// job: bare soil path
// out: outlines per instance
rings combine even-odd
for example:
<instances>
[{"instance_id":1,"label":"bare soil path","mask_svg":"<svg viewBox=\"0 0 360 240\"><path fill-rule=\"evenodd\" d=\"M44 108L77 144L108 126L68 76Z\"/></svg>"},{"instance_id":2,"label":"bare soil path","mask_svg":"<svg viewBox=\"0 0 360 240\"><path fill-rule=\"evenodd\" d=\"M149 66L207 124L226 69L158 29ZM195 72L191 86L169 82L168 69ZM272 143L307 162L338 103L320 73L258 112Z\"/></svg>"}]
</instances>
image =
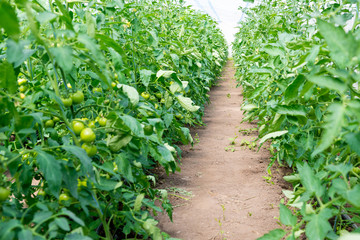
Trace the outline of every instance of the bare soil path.
<instances>
[{"instance_id":1,"label":"bare soil path","mask_svg":"<svg viewBox=\"0 0 360 240\"><path fill-rule=\"evenodd\" d=\"M197 128L192 131L196 143L193 148L183 147L182 172L162 177L160 188L164 188L169 191L174 208L173 223L164 215L158 216L160 228L174 237L186 240L204 240L217 239L240 240L252 240L257 238L272 229L277 228L278 207L282 194L281 188L284 184L282 177L284 169L273 169L272 184L266 181L263 176L267 176L266 169L270 158L267 148L262 148L259 153L239 145L242 139L251 140L255 138L257 133L253 132L248 135L244 135L238 131L242 129L252 129L256 126L248 123L240 124L244 114L240 109L242 98L241 89L236 87L234 76L235 70L232 61L228 61L218 85L214 87L210 93L211 104L206 108L204 120L206 127ZM231 138L237 137L235 145L231 146ZM224 151L227 146L229 151Z\"/></svg>"}]
</instances>

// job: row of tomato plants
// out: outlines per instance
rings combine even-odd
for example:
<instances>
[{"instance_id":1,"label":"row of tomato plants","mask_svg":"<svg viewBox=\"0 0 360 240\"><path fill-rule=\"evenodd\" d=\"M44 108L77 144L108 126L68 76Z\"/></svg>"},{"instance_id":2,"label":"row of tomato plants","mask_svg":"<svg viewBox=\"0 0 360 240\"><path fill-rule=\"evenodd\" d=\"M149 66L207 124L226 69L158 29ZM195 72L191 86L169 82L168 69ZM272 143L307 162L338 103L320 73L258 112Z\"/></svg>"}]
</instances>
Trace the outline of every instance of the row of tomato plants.
<instances>
[{"instance_id":1,"label":"row of tomato plants","mask_svg":"<svg viewBox=\"0 0 360 240\"><path fill-rule=\"evenodd\" d=\"M181 1L172 0L150 1L115 0L111 1L6 1L2 0L0 4L0 132L0 169L2 176L0 180L0 239L161 239L170 237L158 228L153 216L165 210L171 219L172 209L165 190L154 188L157 180L153 170L161 166L167 173L178 171L181 151L175 144L179 143L186 144L193 143L187 126L201 123L202 109L208 98L207 93L221 69L227 56L227 45L215 22L208 16L185 7Z\"/></svg>"},{"instance_id":2,"label":"row of tomato plants","mask_svg":"<svg viewBox=\"0 0 360 240\"><path fill-rule=\"evenodd\" d=\"M360 79L359 71L360 55L359 1L333 1L323 0L319 1L305 0L296 1L266 0L245 11L248 17L240 25L234 44L233 53L237 68L237 79L243 89L245 100L242 108L248 113L243 121L257 121L259 128L260 144L270 139L271 143L270 150L273 155L269 167L275 162L293 168L294 174L283 178L293 184L293 191L285 190L286 205L280 203L280 223L286 227L273 230L259 239L317 239L359 239L360 209L360 92L358 86Z\"/></svg>"}]
</instances>

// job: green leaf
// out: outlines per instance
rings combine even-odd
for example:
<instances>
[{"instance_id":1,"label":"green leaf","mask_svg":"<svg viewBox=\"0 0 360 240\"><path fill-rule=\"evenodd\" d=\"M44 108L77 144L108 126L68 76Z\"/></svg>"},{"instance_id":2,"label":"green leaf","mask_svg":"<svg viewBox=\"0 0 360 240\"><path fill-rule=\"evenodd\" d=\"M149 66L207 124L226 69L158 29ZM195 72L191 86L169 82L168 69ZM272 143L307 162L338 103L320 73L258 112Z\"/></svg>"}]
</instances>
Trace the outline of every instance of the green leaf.
<instances>
[{"instance_id":1,"label":"green leaf","mask_svg":"<svg viewBox=\"0 0 360 240\"><path fill-rule=\"evenodd\" d=\"M134 205L134 212L136 212L140 210L142 203L143 198L144 200L144 194L139 194L136 198Z\"/></svg>"},{"instance_id":2,"label":"green leaf","mask_svg":"<svg viewBox=\"0 0 360 240\"><path fill-rule=\"evenodd\" d=\"M326 169L330 171L335 172L341 173L345 178L347 174L352 170L353 166L349 164L341 163L339 164L335 164L337 165L332 164L325 166Z\"/></svg>"},{"instance_id":3,"label":"green leaf","mask_svg":"<svg viewBox=\"0 0 360 240\"><path fill-rule=\"evenodd\" d=\"M176 82L173 82L170 86L170 90L173 94L177 92L180 92L182 90L182 86Z\"/></svg>"},{"instance_id":4,"label":"green leaf","mask_svg":"<svg viewBox=\"0 0 360 240\"><path fill-rule=\"evenodd\" d=\"M319 214L314 214L306 217L306 220L309 221L306 225L305 229L306 235L307 236L309 240L316 240L325 239L325 238L328 233L328 232L332 230L331 226L328 220L332 217L332 213L330 209L326 208L322 210L321 210Z\"/></svg>"},{"instance_id":5,"label":"green leaf","mask_svg":"<svg viewBox=\"0 0 360 240\"><path fill-rule=\"evenodd\" d=\"M299 93L298 92L300 87L305 81L305 77L302 75L298 75L292 83L288 85L288 86L285 91L285 103L287 104L293 101L299 97Z\"/></svg>"},{"instance_id":6,"label":"green leaf","mask_svg":"<svg viewBox=\"0 0 360 240\"><path fill-rule=\"evenodd\" d=\"M95 183L95 186L99 189L105 191L111 191L115 190L123 185L123 182L121 181L116 180L108 179L102 177L102 178L99 179L98 183Z\"/></svg>"},{"instance_id":7,"label":"green leaf","mask_svg":"<svg viewBox=\"0 0 360 240\"><path fill-rule=\"evenodd\" d=\"M317 25L321 34L324 38L329 47L330 55L333 60L339 67L344 68L348 66L350 62L356 51L357 44L354 38L351 33L347 35L342 27L336 27L332 24L322 20L318 18Z\"/></svg>"},{"instance_id":8,"label":"green leaf","mask_svg":"<svg viewBox=\"0 0 360 240\"><path fill-rule=\"evenodd\" d=\"M133 182L134 182L134 178L132 172L132 168L130 162L127 157L120 154L115 158L115 161L122 176L123 175L128 181Z\"/></svg>"},{"instance_id":9,"label":"green leaf","mask_svg":"<svg viewBox=\"0 0 360 240\"><path fill-rule=\"evenodd\" d=\"M312 157L314 157L328 148L332 144L334 139L338 136L341 130L344 121L345 107L342 105L338 103L333 103L333 104L329 106L328 111L330 112L329 114L326 118L326 122L324 125L324 133L323 133L319 144L316 148L312 154Z\"/></svg>"},{"instance_id":10,"label":"green leaf","mask_svg":"<svg viewBox=\"0 0 360 240\"><path fill-rule=\"evenodd\" d=\"M87 33L90 37L95 38L96 30L96 25L95 21L92 16L92 13L89 11L87 11L85 16L86 18Z\"/></svg>"},{"instance_id":11,"label":"green leaf","mask_svg":"<svg viewBox=\"0 0 360 240\"><path fill-rule=\"evenodd\" d=\"M78 233L73 233L69 235L66 235L64 240L90 240L94 239L89 237Z\"/></svg>"},{"instance_id":12,"label":"green leaf","mask_svg":"<svg viewBox=\"0 0 360 240\"><path fill-rule=\"evenodd\" d=\"M43 221L48 219L53 216L53 213L50 211L39 211L41 212L36 212L33 217L32 222L37 223L39 223Z\"/></svg>"},{"instance_id":13,"label":"green leaf","mask_svg":"<svg viewBox=\"0 0 360 240\"><path fill-rule=\"evenodd\" d=\"M351 150L352 150L358 154L360 157L360 133L352 133L352 132L345 135L345 139L346 143L350 146Z\"/></svg>"},{"instance_id":14,"label":"green leaf","mask_svg":"<svg viewBox=\"0 0 360 240\"><path fill-rule=\"evenodd\" d=\"M261 68L253 68L249 70L249 73L264 74L274 74L274 70L268 67L265 67Z\"/></svg>"},{"instance_id":15,"label":"green leaf","mask_svg":"<svg viewBox=\"0 0 360 240\"><path fill-rule=\"evenodd\" d=\"M49 189L52 194L57 197L59 196L60 188L62 181L62 176L61 167L59 161L55 159L55 157L41 150L40 147L35 147L36 152L38 153L36 158L39 165L40 170L43 174L48 183Z\"/></svg>"},{"instance_id":16,"label":"green leaf","mask_svg":"<svg viewBox=\"0 0 360 240\"><path fill-rule=\"evenodd\" d=\"M307 192L311 194L315 194L318 198L322 196L324 192L324 188L321 184L320 179L316 177L314 173L308 164L306 162L302 164L298 162L297 167L300 176L301 182L306 189Z\"/></svg>"},{"instance_id":17,"label":"green leaf","mask_svg":"<svg viewBox=\"0 0 360 240\"><path fill-rule=\"evenodd\" d=\"M65 215L70 217L71 219L77 223L82 226L85 226L85 224L82 219L81 219L78 217L72 212L65 208L62 208L61 211L61 213Z\"/></svg>"},{"instance_id":18,"label":"green leaf","mask_svg":"<svg viewBox=\"0 0 360 240\"><path fill-rule=\"evenodd\" d=\"M70 227L68 222L66 218L62 217L57 218L55 219L55 223L63 230L66 231L70 231Z\"/></svg>"},{"instance_id":19,"label":"green leaf","mask_svg":"<svg viewBox=\"0 0 360 240\"><path fill-rule=\"evenodd\" d=\"M339 236L338 240L359 240L360 238L360 233L348 233L344 234L342 233L340 237Z\"/></svg>"},{"instance_id":20,"label":"green leaf","mask_svg":"<svg viewBox=\"0 0 360 240\"><path fill-rule=\"evenodd\" d=\"M24 240L33 240L33 236L32 232L28 229L22 229L19 233L18 235L19 239Z\"/></svg>"},{"instance_id":21,"label":"green leaf","mask_svg":"<svg viewBox=\"0 0 360 240\"><path fill-rule=\"evenodd\" d=\"M250 111L255 109L259 109L257 108L259 107L254 104L247 104L241 107L241 109L245 111Z\"/></svg>"},{"instance_id":22,"label":"green leaf","mask_svg":"<svg viewBox=\"0 0 360 240\"><path fill-rule=\"evenodd\" d=\"M297 217L292 214L291 210L288 209L285 205L281 204L280 205L280 220L284 225L291 226L295 226L297 222Z\"/></svg>"},{"instance_id":23,"label":"green leaf","mask_svg":"<svg viewBox=\"0 0 360 240\"><path fill-rule=\"evenodd\" d=\"M279 105L274 108L274 109L276 113L285 115L296 116L306 116L306 110L304 106L302 105Z\"/></svg>"},{"instance_id":24,"label":"green leaf","mask_svg":"<svg viewBox=\"0 0 360 240\"><path fill-rule=\"evenodd\" d=\"M284 130L282 131L278 131L267 134L263 137L261 138L259 142L260 144L265 142L267 140L271 138L275 138L283 135L288 133L288 130Z\"/></svg>"},{"instance_id":25,"label":"green leaf","mask_svg":"<svg viewBox=\"0 0 360 240\"><path fill-rule=\"evenodd\" d=\"M50 48L50 52L54 55L55 59L59 66L63 69L65 73L70 73L73 66L72 54L72 50L71 47L67 46L64 47Z\"/></svg>"},{"instance_id":26,"label":"green leaf","mask_svg":"<svg viewBox=\"0 0 360 240\"><path fill-rule=\"evenodd\" d=\"M3 28L8 35L9 36L15 39L18 39L20 33L20 29L19 24L15 10L10 4L4 1L0 1L0 27Z\"/></svg>"},{"instance_id":27,"label":"green leaf","mask_svg":"<svg viewBox=\"0 0 360 240\"><path fill-rule=\"evenodd\" d=\"M110 149L111 151L116 152L120 151L120 149L124 147L132 140L132 136L127 134L123 135L122 135L119 134L114 136L108 135L107 141L107 145Z\"/></svg>"},{"instance_id":28,"label":"green leaf","mask_svg":"<svg viewBox=\"0 0 360 240\"><path fill-rule=\"evenodd\" d=\"M134 135L139 136L139 137L144 135L143 129L141 125L136 118L133 117L129 115L122 115L124 116L119 116L119 117L124 123L130 129Z\"/></svg>"},{"instance_id":29,"label":"green leaf","mask_svg":"<svg viewBox=\"0 0 360 240\"><path fill-rule=\"evenodd\" d=\"M88 174L93 175L92 165L92 161L88 156L84 149L81 148L76 146L67 146L63 145L62 148L66 151L74 155L80 160L82 168L84 168Z\"/></svg>"},{"instance_id":30,"label":"green leaf","mask_svg":"<svg viewBox=\"0 0 360 240\"><path fill-rule=\"evenodd\" d=\"M266 234L259 238L256 239L258 240L280 240L285 236L286 232L282 229L276 229L272 230Z\"/></svg>"},{"instance_id":31,"label":"green leaf","mask_svg":"<svg viewBox=\"0 0 360 240\"><path fill-rule=\"evenodd\" d=\"M190 98L182 96L183 95L179 95L177 96L176 97L176 98L182 107L187 110L191 112L194 112L196 111L201 107L192 105L193 103L193 102Z\"/></svg>"},{"instance_id":32,"label":"green leaf","mask_svg":"<svg viewBox=\"0 0 360 240\"><path fill-rule=\"evenodd\" d=\"M36 17L37 21L41 24L52 21L53 20L58 17L58 15L54 13L46 11L42 12L40 12Z\"/></svg>"},{"instance_id":33,"label":"green leaf","mask_svg":"<svg viewBox=\"0 0 360 240\"><path fill-rule=\"evenodd\" d=\"M0 87L3 88L8 89L9 93L15 93L17 89L17 82L14 70L12 65L5 61L5 62L0 63Z\"/></svg>"},{"instance_id":34,"label":"green leaf","mask_svg":"<svg viewBox=\"0 0 360 240\"><path fill-rule=\"evenodd\" d=\"M133 106L137 105L139 102L139 94L137 90L133 87L124 84L120 84L120 86L123 91L128 97L130 101Z\"/></svg>"},{"instance_id":35,"label":"green leaf","mask_svg":"<svg viewBox=\"0 0 360 240\"><path fill-rule=\"evenodd\" d=\"M144 69L140 70L140 79L146 88L147 86L148 88L149 82L150 84L151 77L153 74L154 73L150 70L149 70Z\"/></svg>"},{"instance_id":36,"label":"green leaf","mask_svg":"<svg viewBox=\"0 0 360 240\"><path fill-rule=\"evenodd\" d=\"M277 46L268 45L263 48L263 49L265 52L271 56L275 56L273 57L279 56L283 57L285 55L285 51L281 48Z\"/></svg>"},{"instance_id":37,"label":"green leaf","mask_svg":"<svg viewBox=\"0 0 360 240\"><path fill-rule=\"evenodd\" d=\"M346 193L346 197L347 201L355 207L360 208L360 186L358 183L355 187L350 190L349 189Z\"/></svg>"},{"instance_id":38,"label":"green leaf","mask_svg":"<svg viewBox=\"0 0 360 240\"><path fill-rule=\"evenodd\" d=\"M7 61L13 64L14 68L16 68L22 64L26 59L33 55L36 51L37 50L31 49L23 49L26 44L26 42L25 41L21 41L17 42L11 39L8 39L6 43L6 47L7 47L6 53Z\"/></svg>"},{"instance_id":39,"label":"green leaf","mask_svg":"<svg viewBox=\"0 0 360 240\"><path fill-rule=\"evenodd\" d=\"M344 93L347 89L347 85L339 79L328 76L320 75L307 75L306 77L309 81L318 85L322 87L338 91L340 93Z\"/></svg>"},{"instance_id":40,"label":"green leaf","mask_svg":"<svg viewBox=\"0 0 360 240\"><path fill-rule=\"evenodd\" d=\"M156 75L157 78L164 77L164 78L168 78L174 73L176 72L172 71L159 70Z\"/></svg>"}]
</instances>

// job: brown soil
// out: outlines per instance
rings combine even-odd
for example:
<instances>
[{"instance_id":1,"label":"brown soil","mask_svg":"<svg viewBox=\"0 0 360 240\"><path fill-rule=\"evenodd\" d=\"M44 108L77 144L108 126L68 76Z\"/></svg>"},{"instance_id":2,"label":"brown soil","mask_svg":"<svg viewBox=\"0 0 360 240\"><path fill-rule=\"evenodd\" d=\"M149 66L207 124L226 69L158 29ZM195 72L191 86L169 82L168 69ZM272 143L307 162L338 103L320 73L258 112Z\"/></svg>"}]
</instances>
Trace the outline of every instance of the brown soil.
<instances>
[{"instance_id":1,"label":"brown soil","mask_svg":"<svg viewBox=\"0 0 360 240\"><path fill-rule=\"evenodd\" d=\"M257 137L257 132L252 132L248 135L244 135L238 131L242 129L253 129L257 125L246 123L240 123L243 117L243 113L240 109L242 99L241 88L236 88L236 83L234 77L235 70L232 61L228 61L218 85L211 90L210 95L211 104L206 109L204 119L206 127L193 129L192 134L195 140L194 148L183 147L183 156L181 168L181 172L168 176L162 174L159 188L168 189L172 204L174 205L173 222L165 215L158 216L160 228L174 237L186 240L207 240L211 239L248 240L256 239L268 231L280 227L277 223L279 214L278 208L279 202L282 197L282 188L286 183L282 180L285 170L281 168L272 168L273 175L270 181L263 178L269 176L266 171L270 156L265 146L259 152L240 146L241 139L251 140ZM235 145L225 152L225 148L231 146L231 138L237 137ZM235 149L234 153L231 148Z\"/></svg>"}]
</instances>

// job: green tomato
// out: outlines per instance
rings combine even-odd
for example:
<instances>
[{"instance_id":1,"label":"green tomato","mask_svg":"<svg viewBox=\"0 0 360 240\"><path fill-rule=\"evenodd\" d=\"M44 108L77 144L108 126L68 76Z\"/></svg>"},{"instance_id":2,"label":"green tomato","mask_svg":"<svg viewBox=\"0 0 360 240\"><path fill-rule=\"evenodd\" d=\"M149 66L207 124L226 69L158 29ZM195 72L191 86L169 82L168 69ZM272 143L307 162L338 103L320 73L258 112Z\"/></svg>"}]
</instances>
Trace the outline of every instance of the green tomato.
<instances>
[{"instance_id":1,"label":"green tomato","mask_svg":"<svg viewBox=\"0 0 360 240\"><path fill-rule=\"evenodd\" d=\"M42 189L40 189L37 194L39 196L45 196L46 194L44 190Z\"/></svg>"},{"instance_id":2,"label":"green tomato","mask_svg":"<svg viewBox=\"0 0 360 240\"><path fill-rule=\"evenodd\" d=\"M166 102L164 98L161 98L160 103L164 104Z\"/></svg>"},{"instance_id":3,"label":"green tomato","mask_svg":"<svg viewBox=\"0 0 360 240\"><path fill-rule=\"evenodd\" d=\"M70 199L70 198L68 194L64 193L62 193L61 195L60 193L59 200L60 202L65 201L71 200Z\"/></svg>"},{"instance_id":4,"label":"green tomato","mask_svg":"<svg viewBox=\"0 0 360 240\"><path fill-rule=\"evenodd\" d=\"M75 104L79 104L83 102L84 100L84 94L80 91L75 92L77 93L72 94L71 98L74 105Z\"/></svg>"},{"instance_id":5,"label":"green tomato","mask_svg":"<svg viewBox=\"0 0 360 240\"><path fill-rule=\"evenodd\" d=\"M146 92L142 92L141 95L145 100L148 100L150 98L150 94Z\"/></svg>"},{"instance_id":6,"label":"green tomato","mask_svg":"<svg viewBox=\"0 0 360 240\"><path fill-rule=\"evenodd\" d=\"M103 117L99 119L98 122L101 127L105 127L107 122L107 119Z\"/></svg>"},{"instance_id":7,"label":"green tomato","mask_svg":"<svg viewBox=\"0 0 360 240\"><path fill-rule=\"evenodd\" d=\"M182 118L183 120L183 117L180 113L175 115L176 118L181 120Z\"/></svg>"},{"instance_id":8,"label":"green tomato","mask_svg":"<svg viewBox=\"0 0 360 240\"><path fill-rule=\"evenodd\" d=\"M6 188L2 187L0 187L0 202L2 202L6 200L9 196L10 194L10 190Z\"/></svg>"},{"instance_id":9,"label":"green tomato","mask_svg":"<svg viewBox=\"0 0 360 240\"><path fill-rule=\"evenodd\" d=\"M55 124L53 120L49 119L51 120L47 120L45 123L45 127L48 128L53 128Z\"/></svg>"},{"instance_id":10,"label":"green tomato","mask_svg":"<svg viewBox=\"0 0 360 240\"><path fill-rule=\"evenodd\" d=\"M28 89L27 88L25 85L21 85L19 88L19 91L23 93L24 92Z\"/></svg>"},{"instance_id":11,"label":"green tomato","mask_svg":"<svg viewBox=\"0 0 360 240\"><path fill-rule=\"evenodd\" d=\"M96 92L101 93L102 92L102 88L93 88L93 93L98 93Z\"/></svg>"},{"instance_id":12,"label":"green tomato","mask_svg":"<svg viewBox=\"0 0 360 240\"><path fill-rule=\"evenodd\" d=\"M161 99L162 98L162 94L160 92L156 92L158 93L155 93L156 98Z\"/></svg>"},{"instance_id":13,"label":"green tomato","mask_svg":"<svg viewBox=\"0 0 360 240\"><path fill-rule=\"evenodd\" d=\"M18 84L18 85L22 85L28 82L27 81L27 80L23 78L21 78L17 80Z\"/></svg>"},{"instance_id":14,"label":"green tomato","mask_svg":"<svg viewBox=\"0 0 360 240\"><path fill-rule=\"evenodd\" d=\"M97 127L95 125L95 121L91 121L88 123L88 127L93 128Z\"/></svg>"},{"instance_id":15,"label":"green tomato","mask_svg":"<svg viewBox=\"0 0 360 240\"><path fill-rule=\"evenodd\" d=\"M53 119L54 123L56 123L60 121L60 119L58 117L54 116Z\"/></svg>"},{"instance_id":16,"label":"green tomato","mask_svg":"<svg viewBox=\"0 0 360 240\"><path fill-rule=\"evenodd\" d=\"M95 141L96 137L96 136L92 129L90 128L86 128L82 130L80 134L80 137L83 142L88 143Z\"/></svg>"},{"instance_id":17,"label":"green tomato","mask_svg":"<svg viewBox=\"0 0 360 240\"><path fill-rule=\"evenodd\" d=\"M150 96L150 100L152 101L156 101L157 100L155 96L151 95L153 96Z\"/></svg>"},{"instance_id":18,"label":"green tomato","mask_svg":"<svg viewBox=\"0 0 360 240\"><path fill-rule=\"evenodd\" d=\"M61 98L61 100L65 107L70 107L71 106L73 102L72 98Z\"/></svg>"},{"instance_id":19,"label":"green tomato","mask_svg":"<svg viewBox=\"0 0 360 240\"><path fill-rule=\"evenodd\" d=\"M83 143L81 147L85 150L88 156L90 157L94 156L97 152L97 147L94 145L89 144L87 143Z\"/></svg>"},{"instance_id":20,"label":"green tomato","mask_svg":"<svg viewBox=\"0 0 360 240\"><path fill-rule=\"evenodd\" d=\"M153 132L153 126L151 125L145 125L144 127L144 131L145 135L151 135Z\"/></svg>"},{"instance_id":21,"label":"green tomato","mask_svg":"<svg viewBox=\"0 0 360 240\"><path fill-rule=\"evenodd\" d=\"M85 127L83 123L79 121L74 120L72 123L72 127L74 132L76 135L80 135L80 134Z\"/></svg>"}]
</instances>

